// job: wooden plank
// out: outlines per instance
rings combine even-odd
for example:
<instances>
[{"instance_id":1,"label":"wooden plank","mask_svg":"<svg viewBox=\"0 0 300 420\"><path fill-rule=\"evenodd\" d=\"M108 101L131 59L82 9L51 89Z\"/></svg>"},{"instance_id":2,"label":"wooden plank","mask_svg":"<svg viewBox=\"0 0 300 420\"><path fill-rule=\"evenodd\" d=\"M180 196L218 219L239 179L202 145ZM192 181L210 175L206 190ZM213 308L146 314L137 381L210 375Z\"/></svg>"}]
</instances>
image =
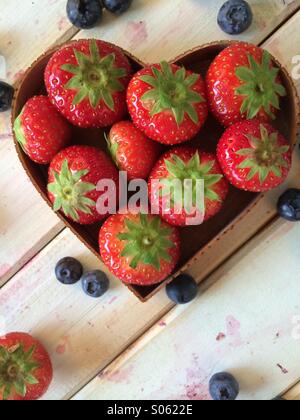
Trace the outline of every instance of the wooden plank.
<instances>
[{"instance_id":1,"label":"wooden plank","mask_svg":"<svg viewBox=\"0 0 300 420\"><path fill-rule=\"evenodd\" d=\"M283 396L284 399L289 400L300 400L300 382L298 383L286 392Z\"/></svg>"},{"instance_id":2,"label":"wooden plank","mask_svg":"<svg viewBox=\"0 0 300 420\"><path fill-rule=\"evenodd\" d=\"M293 335L293 319L299 315L299 265L300 251L298 245L300 226L278 221L239 252L209 279L209 283L204 285L206 291L188 306L176 307L133 346L102 372L73 398L77 400L102 399L164 399L208 399L208 379L215 373L221 371L231 371L238 379L241 386L240 399L270 400L281 391L299 378L299 359L298 342Z\"/></svg>"},{"instance_id":3,"label":"wooden plank","mask_svg":"<svg viewBox=\"0 0 300 420\"><path fill-rule=\"evenodd\" d=\"M1 157L0 178L0 188L1 194L0 213L1 224L0 231L0 286L9 278L26 262L32 257L64 227L58 219L44 203L32 186L24 172L18 160L13 145L10 124L10 113L0 114L0 153ZM24 71L38 55L42 54L45 49L50 47L55 41L71 37L77 32L66 19L65 0L41 0L37 1L25 0L21 2L9 1L2 5L0 15L1 37L1 53L5 58L6 75L1 76L11 83L17 83Z\"/></svg>"},{"instance_id":4,"label":"wooden plank","mask_svg":"<svg viewBox=\"0 0 300 420\"><path fill-rule=\"evenodd\" d=\"M157 1L135 0L131 10L121 18L106 14L102 25L92 30L81 32L76 36L88 38L95 37L114 42L145 62L154 62L174 58L182 53L202 44L216 40L229 39L237 39L221 32L217 22L217 13L224 1L220 0L209 1L203 0L184 2L180 0L161 0ZM250 0L249 2L253 8L254 16L254 21L249 30L238 38L255 43L260 43L283 21L300 7L300 0L295 0L288 5L281 0L265 0L261 2Z\"/></svg>"},{"instance_id":5,"label":"wooden plank","mask_svg":"<svg viewBox=\"0 0 300 420\"><path fill-rule=\"evenodd\" d=\"M50 352L54 365L55 376L53 384L45 399L63 399L73 394L93 377L102 367L106 365L160 317L171 307L165 293L161 293L146 304L139 302L134 295L117 280L111 277L111 289L102 299L93 299L86 296L81 289L81 284L71 287L62 286L54 277L54 268L58 260L68 254L80 259L87 270L98 268L107 271L99 262L74 236L69 234L68 230L65 230L55 239L32 261L28 264L4 286L0 289L0 317L5 323L6 331L27 331L40 338L45 344Z\"/></svg>"}]
</instances>

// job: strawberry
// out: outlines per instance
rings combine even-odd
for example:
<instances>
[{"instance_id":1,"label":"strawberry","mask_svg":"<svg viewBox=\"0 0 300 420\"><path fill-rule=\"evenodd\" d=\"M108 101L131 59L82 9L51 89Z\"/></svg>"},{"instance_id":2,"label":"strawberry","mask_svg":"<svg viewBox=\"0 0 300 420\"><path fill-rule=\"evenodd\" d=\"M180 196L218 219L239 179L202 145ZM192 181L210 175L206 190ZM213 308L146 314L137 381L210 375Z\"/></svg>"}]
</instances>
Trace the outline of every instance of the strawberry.
<instances>
[{"instance_id":1,"label":"strawberry","mask_svg":"<svg viewBox=\"0 0 300 420\"><path fill-rule=\"evenodd\" d=\"M190 147L178 147L171 150L161 157L152 171L149 178L149 193L152 206L158 207L162 218L173 226L185 226L189 224L200 224L217 214L221 209L224 201L228 193L228 183L224 177L218 164L216 158L213 154L203 152L198 149ZM192 180L192 187L191 202L190 206L184 204L183 192L186 191L184 187L186 180ZM178 190L172 187L175 181L180 181L180 189ZM204 180L204 186L199 184ZM201 202L196 200L198 195ZM190 218L197 218L192 222Z\"/></svg>"},{"instance_id":2,"label":"strawberry","mask_svg":"<svg viewBox=\"0 0 300 420\"><path fill-rule=\"evenodd\" d=\"M141 214L116 214L107 219L100 231L99 240L101 256L104 262L112 273L126 284L134 284L143 286L147 286L159 283L169 276L175 268L179 260L180 254L180 243L178 231L164 222L157 216Z\"/></svg>"},{"instance_id":3,"label":"strawberry","mask_svg":"<svg viewBox=\"0 0 300 420\"><path fill-rule=\"evenodd\" d=\"M133 121L137 128L144 132L149 138L167 145L172 145L181 143L191 139L198 133L206 120L208 113L208 109L206 101L205 85L201 76L176 65L164 62L157 64L144 68L135 75L129 84L127 92L127 102L129 111Z\"/></svg>"},{"instance_id":4,"label":"strawberry","mask_svg":"<svg viewBox=\"0 0 300 420\"><path fill-rule=\"evenodd\" d=\"M68 44L57 51L50 60L45 70L45 83L50 99L67 119L77 126L86 128L91 127L99 128L109 126L120 120L127 114L126 103L126 89L131 75L131 65L122 51L117 47L109 43L98 40L80 40Z\"/></svg>"},{"instance_id":5,"label":"strawberry","mask_svg":"<svg viewBox=\"0 0 300 420\"><path fill-rule=\"evenodd\" d=\"M47 97L43 96L37 96L28 100L24 106L20 114L14 122L14 133L19 143L26 154L35 162L41 164L48 164L59 151L68 145L71 135L71 130L69 125L51 103Z\"/></svg>"},{"instance_id":6,"label":"strawberry","mask_svg":"<svg viewBox=\"0 0 300 420\"><path fill-rule=\"evenodd\" d=\"M97 148L88 146L72 146L60 152L52 161L49 168L48 187L49 197L53 205L54 211L62 211L65 216L78 223L85 225L94 223L101 220L107 216L107 214L99 213L96 207L97 201L103 192L97 190L97 184L100 180L107 179L113 180L117 188L118 185L118 171L105 153Z\"/></svg>"},{"instance_id":7,"label":"strawberry","mask_svg":"<svg viewBox=\"0 0 300 420\"><path fill-rule=\"evenodd\" d=\"M243 119L252 119L256 117L265 122L275 118L276 111L280 109L280 97L285 96L286 92L279 76L279 70L272 61L268 52L254 45L243 42L238 42L232 44L221 52L212 63L207 74L207 88L210 107L213 113L222 125L228 126Z\"/></svg>"},{"instance_id":8,"label":"strawberry","mask_svg":"<svg viewBox=\"0 0 300 420\"><path fill-rule=\"evenodd\" d=\"M225 175L231 183L238 188L248 191L259 192L271 190L281 184L286 178L291 167L291 149L285 138L275 129L269 124L260 122L259 120L251 120L237 123L228 128L223 135L218 145L217 152L218 159Z\"/></svg>"},{"instance_id":9,"label":"strawberry","mask_svg":"<svg viewBox=\"0 0 300 420\"><path fill-rule=\"evenodd\" d=\"M53 371L50 358L46 350L40 342L28 334L15 332L0 337L0 400L36 400L42 397L48 389L53 377Z\"/></svg>"},{"instance_id":10,"label":"strawberry","mask_svg":"<svg viewBox=\"0 0 300 420\"><path fill-rule=\"evenodd\" d=\"M156 143L150 140L129 121L123 121L115 124L111 129L107 141L109 150L112 157L118 167L121 171L127 171L128 179L130 180L137 179L147 179L151 170L158 159L161 151L160 146Z\"/></svg>"}]
</instances>

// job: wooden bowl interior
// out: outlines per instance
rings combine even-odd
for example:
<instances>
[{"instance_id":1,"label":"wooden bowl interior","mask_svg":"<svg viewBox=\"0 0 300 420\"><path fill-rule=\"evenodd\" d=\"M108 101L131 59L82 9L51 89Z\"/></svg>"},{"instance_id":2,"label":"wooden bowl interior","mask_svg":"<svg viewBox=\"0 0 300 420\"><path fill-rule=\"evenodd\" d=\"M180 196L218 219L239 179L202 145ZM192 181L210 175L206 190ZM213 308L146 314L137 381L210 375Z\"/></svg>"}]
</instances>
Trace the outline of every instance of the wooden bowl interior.
<instances>
[{"instance_id":1,"label":"wooden bowl interior","mask_svg":"<svg viewBox=\"0 0 300 420\"><path fill-rule=\"evenodd\" d=\"M252 202L258 198L257 194L244 192L231 187L223 209L217 216L200 226L187 227L181 230L182 244L182 255L178 267L178 271L182 272L188 264L197 259L203 249L210 244L212 240L217 240L221 232L233 223L235 219L248 209ZM52 50L37 60L26 73L22 82L16 93L13 108L12 120L13 122L28 99L35 95L46 93L43 78L44 70L51 56L55 50ZM277 127L293 144L296 136L296 116L293 86L286 71L282 69L281 76L288 93L287 97L283 99L280 113L276 122ZM211 62L221 50L228 46L229 42L218 42L199 48L181 56L174 61L193 71L200 73L204 76ZM47 203L52 206L47 197L47 167L36 164L29 159L15 141L18 154L25 169L33 183ZM217 143L225 129L210 115L204 127L199 134L191 143L207 151L215 152ZM81 226L66 219L62 214L57 214L64 222L96 256L100 258L98 250L98 236L101 223L88 226ZM73 126L73 143L93 145L106 151L106 143L104 137L104 130L98 129L81 129ZM162 284L150 287L129 286L130 288L140 300L145 301L161 288ZM138 60L126 53L136 71L141 68L141 64ZM176 273L166 281L170 281L178 274Z\"/></svg>"}]
</instances>

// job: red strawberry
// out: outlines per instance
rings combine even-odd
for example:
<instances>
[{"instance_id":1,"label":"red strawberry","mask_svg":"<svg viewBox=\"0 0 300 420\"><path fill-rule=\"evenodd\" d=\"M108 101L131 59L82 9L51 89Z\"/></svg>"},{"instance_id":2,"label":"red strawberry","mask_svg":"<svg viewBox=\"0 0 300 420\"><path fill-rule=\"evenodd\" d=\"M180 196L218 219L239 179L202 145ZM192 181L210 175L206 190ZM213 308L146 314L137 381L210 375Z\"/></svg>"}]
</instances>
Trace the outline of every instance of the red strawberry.
<instances>
[{"instance_id":1,"label":"red strawberry","mask_svg":"<svg viewBox=\"0 0 300 420\"><path fill-rule=\"evenodd\" d=\"M219 162L225 175L231 183L238 188L249 191L256 192L268 191L283 183L287 176L291 167L291 149L285 138L275 129L270 125L257 120L240 122L235 124L226 130L218 145L217 154Z\"/></svg>"},{"instance_id":2,"label":"red strawberry","mask_svg":"<svg viewBox=\"0 0 300 420\"><path fill-rule=\"evenodd\" d=\"M286 95L286 91L278 75L280 70L274 65L268 52L254 45L242 42L237 42L222 51L216 58L211 65L207 74L207 84L208 96L211 109L215 116L224 126L228 126L242 119L252 119L257 117L266 122L275 118L275 114L276 110L280 109L280 97Z\"/></svg>"},{"instance_id":3,"label":"red strawberry","mask_svg":"<svg viewBox=\"0 0 300 420\"><path fill-rule=\"evenodd\" d=\"M126 103L126 88L130 79L131 69L129 61L119 48L106 42L98 40L80 40L68 44L55 53L50 60L45 71L45 81L47 90L52 103L56 105L62 114L75 125L81 127L102 127L109 126L120 120L127 114Z\"/></svg>"},{"instance_id":4,"label":"red strawberry","mask_svg":"<svg viewBox=\"0 0 300 420\"><path fill-rule=\"evenodd\" d=\"M136 74L131 81L128 87L127 94L127 102L129 111L133 120L134 124L150 138L164 144L171 145L178 144L191 139L199 132L207 117L208 113L206 98L205 85L201 76L176 65L163 62L162 63L150 66L143 69Z\"/></svg>"},{"instance_id":5,"label":"red strawberry","mask_svg":"<svg viewBox=\"0 0 300 420\"><path fill-rule=\"evenodd\" d=\"M150 174L149 183L149 193L152 206L159 207L160 214L162 218L172 225L179 226L185 226L189 224L200 224L217 214L221 209L224 201L228 193L228 184L222 173L215 156L212 154L203 152L195 148L187 147L179 147L170 150L160 159ZM192 180L192 201L190 206L184 206L183 190L185 191L184 184L185 180ZM180 181L180 190L171 187L175 182ZM202 179L204 182L204 192L200 182ZM192 222L190 218L197 218L197 220ZM201 201L197 203L197 195ZM204 204L203 201L203 192L204 194Z\"/></svg>"},{"instance_id":6,"label":"red strawberry","mask_svg":"<svg viewBox=\"0 0 300 420\"><path fill-rule=\"evenodd\" d=\"M0 337L0 400L36 400L42 397L48 389L53 377L53 371L51 361L47 352L41 343L28 334L15 332Z\"/></svg>"},{"instance_id":7,"label":"red strawberry","mask_svg":"<svg viewBox=\"0 0 300 420\"><path fill-rule=\"evenodd\" d=\"M158 159L161 151L161 149L159 145L150 140L129 121L124 121L117 123L111 128L109 136L107 140L108 144L108 147L113 159L120 170L127 171L128 179L131 180L139 178L140 179L147 179L151 170Z\"/></svg>"},{"instance_id":8,"label":"red strawberry","mask_svg":"<svg viewBox=\"0 0 300 420\"><path fill-rule=\"evenodd\" d=\"M14 124L14 131L17 139L25 153L35 162L41 164L48 164L59 151L68 145L71 135L71 130L69 125L51 103L47 97L43 96L37 96L28 100Z\"/></svg>"},{"instance_id":9,"label":"red strawberry","mask_svg":"<svg viewBox=\"0 0 300 420\"><path fill-rule=\"evenodd\" d=\"M114 180L117 189L118 185L118 172L108 156L102 151L90 146L72 146L60 152L52 161L49 168L49 174L48 185L49 197L54 206L54 211L61 210L65 216L76 222L85 225L94 223L103 219L107 214L97 212L96 204L103 191L97 191L97 184L100 180L107 179Z\"/></svg>"},{"instance_id":10,"label":"red strawberry","mask_svg":"<svg viewBox=\"0 0 300 420\"><path fill-rule=\"evenodd\" d=\"M117 277L125 283L146 286L152 285L160 282L167 278L175 268L179 260L180 254L180 243L178 231L164 222L157 216L138 214L118 214L110 217L104 224L100 231L99 240L101 257L111 272Z\"/></svg>"}]
</instances>

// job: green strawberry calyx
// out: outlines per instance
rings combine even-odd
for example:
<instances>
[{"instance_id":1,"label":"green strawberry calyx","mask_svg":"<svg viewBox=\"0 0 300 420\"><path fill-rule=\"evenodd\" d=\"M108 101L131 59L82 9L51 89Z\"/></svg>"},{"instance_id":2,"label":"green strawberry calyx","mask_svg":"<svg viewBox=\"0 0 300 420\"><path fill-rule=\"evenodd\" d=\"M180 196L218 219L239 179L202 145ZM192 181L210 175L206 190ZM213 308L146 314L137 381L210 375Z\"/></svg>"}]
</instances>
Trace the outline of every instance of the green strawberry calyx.
<instances>
[{"instance_id":1,"label":"green strawberry calyx","mask_svg":"<svg viewBox=\"0 0 300 420\"><path fill-rule=\"evenodd\" d=\"M22 125L22 120L21 122L23 112L23 110L15 120L14 123L14 132L17 140L24 152L26 148L26 143L27 143L24 131Z\"/></svg>"},{"instance_id":2,"label":"green strawberry calyx","mask_svg":"<svg viewBox=\"0 0 300 420\"><path fill-rule=\"evenodd\" d=\"M156 66L151 67L153 75L143 75L138 78L152 87L152 88L142 96L141 101L144 102L154 102L150 113L151 117L165 111L170 111L172 112L178 126L180 126L184 119L186 113L195 124L199 124L199 117L195 105L206 101L201 95L193 90L194 85L199 79L200 75L194 74L187 76L185 68L183 66L174 73L173 73L171 65L164 61L161 64L159 70Z\"/></svg>"},{"instance_id":3,"label":"green strawberry calyx","mask_svg":"<svg viewBox=\"0 0 300 420\"><path fill-rule=\"evenodd\" d=\"M284 156L290 149L290 145L280 145L278 141L278 133L276 132L269 134L265 126L261 123L260 128L260 132L261 138L257 138L251 135L247 135L251 148L242 149L236 152L236 155L246 157L238 166L239 169L249 169L249 172L247 176L247 180L251 180L256 175L258 175L260 183L263 184L271 172L277 177L282 177L282 168L286 168L289 166L287 162L284 158Z\"/></svg>"},{"instance_id":4,"label":"green strawberry calyx","mask_svg":"<svg viewBox=\"0 0 300 420\"><path fill-rule=\"evenodd\" d=\"M235 73L242 83L241 86L236 89L236 94L240 95L245 97L240 110L242 114L247 113L247 119L253 119L263 109L268 116L272 119L276 118L271 108L280 109L280 105L279 98L285 96L287 92L283 85L278 82L278 76L280 69L272 65L271 56L267 51L263 51L262 63L258 63L251 54L248 55L249 67L241 66L236 69Z\"/></svg>"},{"instance_id":5,"label":"green strawberry calyx","mask_svg":"<svg viewBox=\"0 0 300 420\"><path fill-rule=\"evenodd\" d=\"M117 156L117 153L119 148L118 143L111 140L110 136L108 136L105 132L104 135L107 145L107 147L113 161L119 169L119 164Z\"/></svg>"},{"instance_id":6,"label":"green strawberry calyx","mask_svg":"<svg viewBox=\"0 0 300 420\"><path fill-rule=\"evenodd\" d=\"M169 250L174 247L174 243L170 239L172 233L172 229L163 225L160 218L156 216L150 217L144 214L140 214L140 218L139 222L134 222L128 218L125 218L125 224L127 231L118 235L118 239L125 242L121 257L131 257L130 267L136 269L139 264L149 265L154 267L158 272L160 269L162 260L169 262L172 260Z\"/></svg>"},{"instance_id":7,"label":"green strawberry calyx","mask_svg":"<svg viewBox=\"0 0 300 420\"><path fill-rule=\"evenodd\" d=\"M77 171L70 171L68 161L66 158L62 165L60 173L52 170L53 175L55 179L54 182L48 185L48 191L54 195L55 199L53 208L55 212L62 209L66 216L70 216L73 220L78 221L79 219L78 211L79 211L85 214L92 214L91 208L96 205L95 201L86 196L86 194L96 189L96 187L93 183L83 182L82 179L84 177L89 173L88 169Z\"/></svg>"},{"instance_id":8,"label":"green strawberry calyx","mask_svg":"<svg viewBox=\"0 0 300 420\"><path fill-rule=\"evenodd\" d=\"M61 65L61 69L75 75L65 84L65 89L69 89L77 91L73 101L73 105L77 105L85 99L88 99L92 107L96 108L102 100L109 109L114 111L115 106L113 97L113 93L125 91L125 88L119 80L127 76L127 71L125 68L117 67L115 63L116 59L115 54L112 53L101 58L99 49L96 40L90 40L90 54L86 55L75 48L73 49L78 65L68 64Z\"/></svg>"},{"instance_id":9,"label":"green strawberry calyx","mask_svg":"<svg viewBox=\"0 0 300 420\"><path fill-rule=\"evenodd\" d=\"M7 400L15 393L21 397L25 397L27 392L27 385L35 385L40 383L34 375L35 370L41 366L35 361L33 356L36 348L33 346L27 351L24 350L24 346L20 343L8 349L0 345L0 390L2 394L3 400Z\"/></svg>"},{"instance_id":10,"label":"green strawberry calyx","mask_svg":"<svg viewBox=\"0 0 300 420\"><path fill-rule=\"evenodd\" d=\"M198 181L202 180L204 183L204 198L213 201L220 201L220 197L214 190L214 186L223 178L223 174L215 174L211 172L215 164L214 160L203 163L201 163L201 158L199 152L197 151L188 162L184 162L178 155L172 155L170 160L166 159L165 164L169 174L167 178L161 179L160 183L163 187L161 190L161 195L164 196L171 193L172 202L175 206L177 200L176 194L173 188L174 180L180 180L183 187L185 182L187 180L192 180L192 205L195 206L197 202L197 195ZM180 197L181 202L183 202L183 194L185 193L184 188L182 188L182 197ZM197 209L203 212L205 211L205 207L204 209ZM189 212L193 209L185 209Z\"/></svg>"}]
</instances>

